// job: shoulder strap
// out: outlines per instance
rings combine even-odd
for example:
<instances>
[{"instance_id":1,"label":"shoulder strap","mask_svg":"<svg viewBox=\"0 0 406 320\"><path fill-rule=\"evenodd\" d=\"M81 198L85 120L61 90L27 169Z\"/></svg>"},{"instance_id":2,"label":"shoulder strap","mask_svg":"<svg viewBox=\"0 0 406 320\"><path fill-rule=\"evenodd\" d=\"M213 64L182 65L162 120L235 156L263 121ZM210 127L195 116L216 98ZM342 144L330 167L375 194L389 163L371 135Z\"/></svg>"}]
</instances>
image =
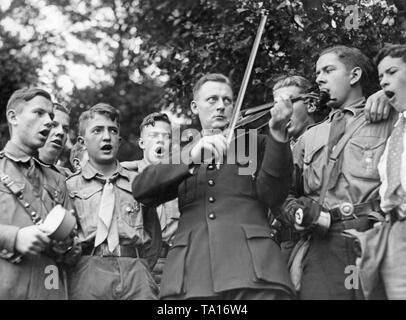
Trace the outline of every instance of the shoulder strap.
<instances>
[{"instance_id":1,"label":"shoulder strap","mask_svg":"<svg viewBox=\"0 0 406 320\"><path fill-rule=\"evenodd\" d=\"M32 221L34 224L38 224L42 222L42 220L38 213L34 211L31 207L30 203L24 200L22 189L17 186L12 178L6 174L0 171L0 180L3 184L13 195L24 210L30 217Z\"/></svg>"},{"instance_id":2,"label":"shoulder strap","mask_svg":"<svg viewBox=\"0 0 406 320\"><path fill-rule=\"evenodd\" d=\"M354 121L350 130L339 140L329 158L328 164L324 172L323 178L323 182L318 203L321 207L323 205L327 190L332 171L333 168L338 158L349 140L358 129L365 125L366 121L363 112Z\"/></svg>"}]
</instances>

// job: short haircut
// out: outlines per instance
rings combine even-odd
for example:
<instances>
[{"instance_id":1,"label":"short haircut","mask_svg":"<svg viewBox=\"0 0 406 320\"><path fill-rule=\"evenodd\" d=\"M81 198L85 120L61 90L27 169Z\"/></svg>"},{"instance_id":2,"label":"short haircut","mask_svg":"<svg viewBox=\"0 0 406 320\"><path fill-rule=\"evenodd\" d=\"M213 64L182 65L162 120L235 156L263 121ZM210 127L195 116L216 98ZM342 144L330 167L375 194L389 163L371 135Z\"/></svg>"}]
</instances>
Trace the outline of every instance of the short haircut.
<instances>
[{"instance_id":1,"label":"short haircut","mask_svg":"<svg viewBox=\"0 0 406 320\"><path fill-rule=\"evenodd\" d=\"M340 61L345 65L348 70L358 67L362 70L362 75L360 80L360 84L364 95L367 96L374 92L378 89L377 73L372 61L357 48L344 46L345 45L339 45L332 47L328 48L321 52L320 57L326 54L331 53L336 54Z\"/></svg>"},{"instance_id":2,"label":"short haircut","mask_svg":"<svg viewBox=\"0 0 406 320\"><path fill-rule=\"evenodd\" d=\"M218 82L227 84L231 88L232 92L233 90L232 84L229 78L222 74L218 73L209 73L200 78L196 83L193 88L193 98L195 99L197 95L198 92L204 84L205 83L210 81L214 82Z\"/></svg>"},{"instance_id":3,"label":"short haircut","mask_svg":"<svg viewBox=\"0 0 406 320\"><path fill-rule=\"evenodd\" d=\"M386 57L388 56L394 58L402 58L403 62L406 63L406 45L394 44L387 44L381 49L375 57L374 61L377 67L381 61Z\"/></svg>"},{"instance_id":4,"label":"short haircut","mask_svg":"<svg viewBox=\"0 0 406 320\"><path fill-rule=\"evenodd\" d=\"M85 133L87 126L88 121L93 118L96 114L105 116L106 117L117 123L118 127L119 127L119 110L110 105L106 103L98 103L90 108L90 109L82 113L80 117L79 118L79 135L83 136Z\"/></svg>"},{"instance_id":5,"label":"short haircut","mask_svg":"<svg viewBox=\"0 0 406 320\"><path fill-rule=\"evenodd\" d=\"M22 111L21 107L27 102L31 100L37 96L41 96L52 102L52 99L50 94L46 91L42 89L35 87L30 88L26 87L21 89L17 90L13 93L8 101L6 110L15 110L18 112Z\"/></svg>"},{"instance_id":6,"label":"short haircut","mask_svg":"<svg viewBox=\"0 0 406 320\"><path fill-rule=\"evenodd\" d=\"M144 128L145 127L150 125L155 126L155 122L160 121L164 122L170 125L171 125L171 123L167 114L159 112L156 112L152 113L143 118L142 122L140 125L140 134Z\"/></svg>"},{"instance_id":7,"label":"short haircut","mask_svg":"<svg viewBox=\"0 0 406 320\"><path fill-rule=\"evenodd\" d=\"M66 113L69 117L70 115L70 110L68 110L68 108L61 104L57 103L53 103L54 112L55 111L60 111Z\"/></svg>"},{"instance_id":8,"label":"short haircut","mask_svg":"<svg viewBox=\"0 0 406 320\"><path fill-rule=\"evenodd\" d=\"M299 88L301 91L301 93L310 93L313 88L313 86L311 82L305 78L301 76L296 75L294 76L282 76L276 79L276 83L273 87L273 91L275 91L282 88L294 86Z\"/></svg>"}]
</instances>

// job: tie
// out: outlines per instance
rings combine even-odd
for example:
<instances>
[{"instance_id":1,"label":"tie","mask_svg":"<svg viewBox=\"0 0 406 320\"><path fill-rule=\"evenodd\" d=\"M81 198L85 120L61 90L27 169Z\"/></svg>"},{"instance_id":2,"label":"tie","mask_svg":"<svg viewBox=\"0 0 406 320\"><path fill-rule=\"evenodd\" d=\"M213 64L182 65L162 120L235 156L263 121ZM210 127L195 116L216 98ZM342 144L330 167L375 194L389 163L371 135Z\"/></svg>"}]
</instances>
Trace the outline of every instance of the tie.
<instances>
[{"instance_id":1,"label":"tie","mask_svg":"<svg viewBox=\"0 0 406 320\"><path fill-rule=\"evenodd\" d=\"M403 137L405 132L406 124L405 117L401 116L397 125L394 129L392 133L391 137L389 141L387 159L387 171L388 187L386 193L386 197L388 198L395 193L396 189L400 186L401 182L400 177L403 148Z\"/></svg>"},{"instance_id":2,"label":"tie","mask_svg":"<svg viewBox=\"0 0 406 320\"><path fill-rule=\"evenodd\" d=\"M112 254L119 243L117 219L114 218L114 212L115 198L113 184L108 178L105 182L102 194L98 218L97 228L95 242L95 247L99 246L102 243L107 239L108 247L109 250Z\"/></svg>"},{"instance_id":3,"label":"tie","mask_svg":"<svg viewBox=\"0 0 406 320\"><path fill-rule=\"evenodd\" d=\"M329 158L335 146L340 140L345 133L346 125L346 120L344 114L341 110L337 110L332 116L333 118L330 129L330 132L328 142L328 153ZM335 164L331 172L328 183L328 188L329 190L335 186L341 170L342 155L340 155Z\"/></svg>"}]
</instances>

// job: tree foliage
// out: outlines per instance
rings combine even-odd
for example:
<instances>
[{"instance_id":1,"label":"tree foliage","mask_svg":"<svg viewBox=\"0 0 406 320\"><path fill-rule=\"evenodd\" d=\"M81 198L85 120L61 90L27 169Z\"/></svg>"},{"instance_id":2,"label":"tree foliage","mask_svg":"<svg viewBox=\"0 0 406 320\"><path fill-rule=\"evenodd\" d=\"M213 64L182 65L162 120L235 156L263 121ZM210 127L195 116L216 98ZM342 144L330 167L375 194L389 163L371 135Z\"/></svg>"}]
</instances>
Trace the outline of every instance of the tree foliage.
<instances>
[{"instance_id":1,"label":"tree foliage","mask_svg":"<svg viewBox=\"0 0 406 320\"><path fill-rule=\"evenodd\" d=\"M389 1L349 1L281 0L260 2L252 0L191 0L186 3L173 0L148 0L140 2L140 8L144 15L140 18L139 31L145 39L145 50L150 52L150 57L169 77L162 104L174 106L176 112L187 112L188 102L191 98L192 87L197 78L208 72L221 72L230 76L237 88L241 82L260 18L261 10L266 9L270 14L258 53L245 101L246 107L272 100L272 84L279 75L300 74L312 79L314 72L314 64L318 55L322 49L337 44L342 44L358 47L371 58L385 42L404 43L406 33L404 4L400 0L395 4ZM351 16L347 6L358 4L359 25L357 29L346 26L346 20Z\"/></svg>"}]
</instances>

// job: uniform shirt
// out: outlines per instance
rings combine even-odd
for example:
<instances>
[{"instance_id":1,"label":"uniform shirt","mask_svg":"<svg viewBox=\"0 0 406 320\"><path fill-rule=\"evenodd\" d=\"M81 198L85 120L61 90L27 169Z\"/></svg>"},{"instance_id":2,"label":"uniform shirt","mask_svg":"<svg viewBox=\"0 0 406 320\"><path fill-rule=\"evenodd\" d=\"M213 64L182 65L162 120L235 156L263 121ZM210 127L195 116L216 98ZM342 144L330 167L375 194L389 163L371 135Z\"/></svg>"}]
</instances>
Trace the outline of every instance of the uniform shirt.
<instances>
[{"instance_id":1,"label":"uniform shirt","mask_svg":"<svg viewBox=\"0 0 406 320\"><path fill-rule=\"evenodd\" d=\"M381 197L381 208L384 212L388 212L395 208L397 209L398 213L402 216L406 216L406 199L399 199L398 196L402 197L406 191L406 132L403 137L403 152L401 156L401 169L400 173L401 181L401 188L404 190L402 195L402 190L398 189L398 194L387 197L386 193L388 185L387 168L388 150L389 142L380 161L378 168L381 179L382 184L380 188L379 193ZM402 117L406 117L406 112L402 112L404 113L399 114L399 118Z\"/></svg>"},{"instance_id":2,"label":"uniform shirt","mask_svg":"<svg viewBox=\"0 0 406 320\"><path fill-rule=\"evenodd\" d=\"M14 252L16 237L20 228L33 225L30 216L4 184L0 182L0 250L1 254L0 261L0 299L53 299L66 298L63 286L60 282L59 290L47 290L44 286L46 275L44 271L46 267L56 263L53 259L43 254L36 257L23 257L22 262L17 265L12 264L6 260L7 256ZM67 194L66 187L63 176L50 169L45 167L38 161L25 153L15 144L9 141L0 155L0 171L2 175L6 174L13 180L15 185L22 189L24 200L38 213L41 218L45 218L48 213L57 203L68 209L72 208L70 200ZM34 185L28 180L27 175L33 176Z\"/></svg>"},{"instance_id":3,"label":"uniform shirt","mask_svg":"<svg viewBox=\"0 0 406 320\"><path fill-rule=\"evenodd\" d=\"M379 160L384 150L386 142L392 131L397 116L392 112L388 120L375 123L367 123L355 132L345 146L341 154L342 159L340 172L334 185L327 191L323 206L327 209L331 209L346 201L356 205L377 198L380 184L379 172L377 168ZM323 180L323 173L328 161L328 142L332 119L335 110L333 110L325 121L309 129L300 137L297 145L299 156L295 160L295 168L303 174L303 181L297 186L299 191L294 197L304 195L318 202ZM350 130L352 124L357 117L363 117L363 110L366 99L362 98L341 109L344 113L346 118L346 131ZM288 197L288 204L292 202L292 197ZM296 177L302 175L297 173Z\"/></svg>"},{"instance_id":4,"label":"uniform shirt","mask_svg":"<svg viewBox=\"0 0 406 320\"><path fill-rule=\"evenodd\" d=\"M79 238L82 243L86 243L93 246L96 234L99 211L104 184L101 179L106 178L101 174L87 161L81 171L68 178L66 181L68 189L79 218ZM124 168L117 162L117 167L111 179L113 182L115 197L114 217L118 218L118 230L121 245L141 245L150 241L151 237L144 228L144 219L141 206L132 196L131 188L131 184L136 174Z\"/></svg>"},{"instance_id":5,"label":"uniform shirt","mask_svg":"<svg viewBox=\"0 0 406 320\"><path fill-rule=\"evenodd\" d=\"M177 229L179 220L180 214L178 206L178 199L173 200L169 201L158 206L156 209L160 223L162 234L162 241L168 244L172 244L173 237ZM143 159L138 162L138 172L142 172L149 164Z\"/></svg>"}]
</instances>

